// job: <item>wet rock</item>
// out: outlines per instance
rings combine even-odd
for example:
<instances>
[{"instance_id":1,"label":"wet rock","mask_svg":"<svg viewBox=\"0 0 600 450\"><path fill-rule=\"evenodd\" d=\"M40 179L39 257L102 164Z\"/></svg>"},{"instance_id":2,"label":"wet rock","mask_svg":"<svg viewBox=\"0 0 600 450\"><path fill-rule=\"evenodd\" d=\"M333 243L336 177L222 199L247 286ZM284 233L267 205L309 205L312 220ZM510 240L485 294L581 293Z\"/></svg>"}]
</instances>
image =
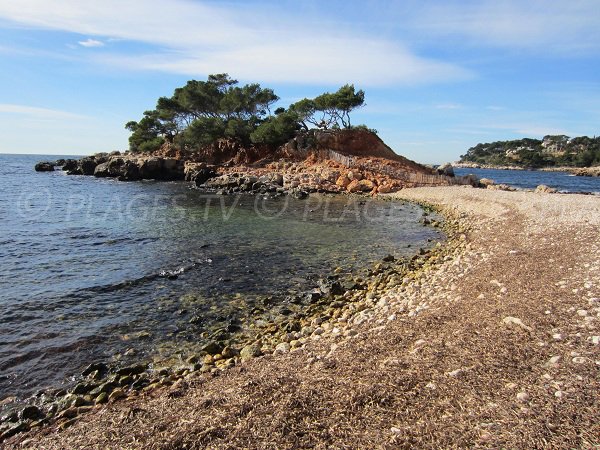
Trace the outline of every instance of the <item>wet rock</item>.
<instances>
[{"instance_id":1,"label":"wet rock","mask_svg":"<svg viewBox=\"0 0 600 450\"><path fill-rule=\"evenodd\" d=\"M73 159L67 159L62 166L62 170L65 171L73 171L77 169L78 164L77 160Z\"/></svg>"},{"instance_id":2,"label":"wet rock","mask_svg":"<svg viewBox=\"0 0 600 450\"><path fill-rule=\"evenodd\" d=\"M228 346L226 346L222 351L221 353L223 357L227 359L232 358L238 355L239 353L235 348Z\"/></svg>"},{"instance_id":3,"label":"wet rock","mask_svg":"<svg viewBox=\"0 0 600 450\"><path fill-rule=\"evenodd\" d=\"M142 389L150 384L150 380L149 379L145 377L141 377L131 384L131 389L135 390L139 390Z\"/></svg>"},{"instance_id":4,"label":"wet rock","mask_svg":"<svg viewBox=\"0 0 600 450\"><path fill-rule=\"evenodd\" d=\"M319 282L319 288L322 293L326 295L343 295L346 290L340 282L336 280L326 279L320 279Z\"/></svg>"},{"instance_id":5,"label":"wet rock","mask_svg":"<svg viewBox=\"0 0 600 450\"><path fill-rule=\"evenodd\" d=\"M98 162L94 159L90 157L86 157L88 158L83 158L79 160L77 169L78 173L82 174L83 175L93 175L95 169L98 164Z\"/></svg>"},{"instance_id":6,"label":"wet rock","mask_svg":"<svg viewBox=\"0 0 600 450\"><path fill-rule=\"evenodd\" d=\"M95 400L95 404L103 404L108 402L109 397L107 393L106 392L102 392L97 396Z\"/></svg>"},{"instance_id":7,"label":"wet rock","mask_svg":"<svg viewBox=\"0 0 600 450\"><path fill-rule=\"evenodd\" d=\"M127 386L131 384L135 381L133 377L129 375L127 375L120 378L119 377L118 384L121 386Z\"/></svg>"},{"instance_id":8,"label":"wet rock","mask_svg":"<svg viewBox=\"0 0 600 450\"><path fill-rule=\"evenodd\" d=\"M322 292L318 290L313 290L315 291L308 292L305 296L305 300L309 303L311 303L311 304L316 302L322 298Z\"/></svg>"},{"instance_id":9,"label":"wet rock","mask_svg":"<svg viewBox=\"0 0 600 450\"><path fill-rule=\"evenodd\" d=\"M215 341L212 341L208 343L203 347L202 346L202 351L210 355L214 355L219 353L222 351L223 347L221 344Z\"/></svg>"},{"instance_id":10,"label":"wet rock","mask_svg":"<svg viewBox=\"0 0 600 450\"><path fill-rule=\"evenodd\" d=\"M30 405L23 408L19 413L19 420L39 420L45 417L43 413L37 406Z\"/></svg>"},{"instance_id":11,"label":"wet rock","mask_svg":"<svg viewBox=\"0 0 600 450\"><path fill-rule=\"evenodd\" d=\"M97 177L107 177L111 176L109 170L109 164L110 163L106 162L105 163L99 164L95 167L93 176Z\"/></svg>"},{"instance_id":12,"label":"wet rock","mask_svg":"<svg viewBox=\"0 0 600 450\"><path fill-rule=\"evenodd\" d=\"M145 364L137 364L139 365L130 366L121 368L116 371L116 375L121 377L124 376L128 376L137 375L145 372L148 368L149 367Z\"/></svg>"},{"instance_id":13,"label":"wet rock","mask_svg":"<svg viewBox=\"0 0 600 450\"><path fill-rule=\"evenodd\" d=\"M38 172L45 172L54 171L54 163L52 162L46 161L44 162L40 162L35 165L34 169Z\"/></svg>"},{"instance_id":14,"label":"wet rock","mask_svg":"<svg viewBox=\"0 0 600 450\"><path fill-rule=\"evenodd\" d=\"M395 261L395 257L393 255L389 254L383 258L382 257L382 261L387 262L391 262Z\"/></svg>"},{"instance_id":15,"label":"wet rock","mask_svg":"<svg viewBox=\"0 0 600 450\"><path fill-rule=\"evenodd\" d=\"M306 192L302 190L295 190L292 194L293 197L297 199L304 199L308 198L309 194Z\"/></svg>"},{"instance_id":16,"label":"wet rock","mask_svg":"<svg viewBox=\"0 0 600 450\"><path fill-rule=\"evenodd\" d=\"M251 344L242 348L240 355L242 361L250 359L261 356L262 354L261 346L257 344Z\"/></svg>"},{"instance_id":17,"label":"wet rock","mask_svg":"<svg viewBox=\"0 0 600 450\"><path fill-rule=\"evenodd\" d=\"M120 388L117 388L111 393L109 397L109 401L113 402L123 398L127 397L127 396L124 391Z\"/></svg>"},{"instance_id":18,"label":"wet rock","mask_svg":"<svg viewBox=\"0 0 600 450\"><path fill-rule=\"evenodd\" d=\"M193 172L189 177L189 181L192 181L196 186L200 186L205 184L208 180L216 177L219 175L213 168L201 168Z\"/></svg>"},{"instance_id":19,"label":"wet rock","mask_svg":"<svg viewBox=\"0 0 600 450\"><path fill-rule=\"evenodd\" d=\"M0 442L19 433L21 433L29 431L30 427L28 423L26 422L21 422L9 428L1 434L0 435Z\"/></svg>"},{"instance_id":20,"label":"wet rock","mask_svg":"<svg viewBox=\"0 0 600 450\"><path fill-rule=\"evenodd\" d=\"M87 393L98 386L97 384L81 383L79 383L72 389L70 393L76 395L83 395Z\"/></svg>"},{"instance_id":21,"label":"wet rock","mask_svg":"<svg viewBox=\"0 0 600 450\"><path fill-rule=\"evenodd\" d=\"M104 373L108 372L108 367L105 363L99 362L97 363L93 363L86 367L82 372L82 376L86 376L91 374L96 371L100 373Z\"/></svg>"},{"instance_id":22,"label":"wet rock","mask_svg":"<svg viewBox=\"0 0 600 450\"><path fill-rule=\"evenodd\" d=\"M102 393L109 393L116 387L114 383L110 382L107 382L90 391L90 395L95 396L97 396Z\"/></svg>"},{"instance_id":23,"label":"wet rock","mask_svg":"<svg viewBox=\"0 0 600 450\"><path fill-rule=\"evenodd\" d=\"M155 179L159 178L161 174L162 164L162 159L157 157L151 157L143 161L139 168L140 174L143 179Z\"/></svg>"}]
</instances>

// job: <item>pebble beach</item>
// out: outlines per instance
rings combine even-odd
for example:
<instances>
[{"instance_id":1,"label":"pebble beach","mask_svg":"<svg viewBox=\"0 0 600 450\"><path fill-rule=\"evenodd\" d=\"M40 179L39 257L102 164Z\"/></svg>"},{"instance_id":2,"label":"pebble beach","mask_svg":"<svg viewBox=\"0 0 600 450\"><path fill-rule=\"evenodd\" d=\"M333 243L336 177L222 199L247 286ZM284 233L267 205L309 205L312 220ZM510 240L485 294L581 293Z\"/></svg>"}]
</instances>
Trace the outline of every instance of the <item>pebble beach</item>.
<instances>
[{"instance_id":1,"label":"pebble beach","mask_svg":"<svg viewBox=\"0 0 600 450\"><path fill-rule=\"evenodd\" d=\"M405 189L388 196L430 206L445 216L448 241L414 258L408 268L386 263L375 269L364 290L352 292L346 302L337 302L308 320L299 331L275 334L279 342L270 353L248 351L236 366L219 370L182 374L154 388L115 396L106 404L72 410L59 421L13 437L2 443L8 448L355 448L499 448L591 448L600 445L600 414L598 410L600 377L600 200L597 196L485 190L461 186Z\"/></svg>"}]
</instances>

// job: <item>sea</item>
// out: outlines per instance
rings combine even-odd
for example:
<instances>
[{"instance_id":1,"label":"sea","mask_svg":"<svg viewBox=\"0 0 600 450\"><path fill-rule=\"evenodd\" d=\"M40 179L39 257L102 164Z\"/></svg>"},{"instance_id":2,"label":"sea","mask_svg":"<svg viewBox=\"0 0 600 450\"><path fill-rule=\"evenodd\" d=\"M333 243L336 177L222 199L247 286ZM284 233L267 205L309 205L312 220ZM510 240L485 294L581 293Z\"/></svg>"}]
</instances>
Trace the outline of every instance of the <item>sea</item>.
<instances>
[{"instance_id":1,"label":"sea","mask_svg":"<svg viewBox=\"0 0 600 450\"><path fill-rule=\"evenodd\" d=\"M600 177L589 177L575 176L568 172L552 172L542 171L520 170L477 169L469 168L455 168L454 171L457 176L473 174L480 178L486 178L494 180L498 184L507 184L516 188L523 189L534 189L539 185L546 185L556 189L560 192L571 193L589 193L600 195Z\"/></svg>"},{"instance_id":2,"label":"sea","mask_svg":"<svg viewBox=\"0 0 600 450\"><path fill-rule=\"evenodd\" d=\"M120 365L147 362L153 367L176 366L198 351L214 329L241 330L250 321L273 321L302 307L298 299L318 285L319 279L334 272L351 273L363 271L390 254L397 258L410 257L421 247L431 246L445 237L438 228L422 225L423 209L408 203L318 195L301 200L288 196L273 198L258 195L219 196L193 188L187 182L125 182L81 176L69 176L61 171L35 173L34 164L42 160L57 160L58 156L0 154L0 381L0 406L30 398L44 390L70 386L88 364L99 361Z\"/></svg>"}]
</instances>

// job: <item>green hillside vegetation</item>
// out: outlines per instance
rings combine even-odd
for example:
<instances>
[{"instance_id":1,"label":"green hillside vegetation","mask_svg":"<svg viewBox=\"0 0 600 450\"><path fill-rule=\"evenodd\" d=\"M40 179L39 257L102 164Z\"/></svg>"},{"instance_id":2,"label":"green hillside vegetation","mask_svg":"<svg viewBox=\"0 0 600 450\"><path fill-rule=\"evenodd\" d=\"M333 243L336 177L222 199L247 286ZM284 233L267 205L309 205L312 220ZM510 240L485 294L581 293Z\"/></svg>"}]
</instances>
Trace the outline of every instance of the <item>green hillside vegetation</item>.
<instances>
[{"instance_id":1,"label":"green hillside vegetation","mask_svg":"<svg viewBox=\"0 0 600 450\"><path fill-rule=\"evenodd\" d=\"M548 135L541 140L525 138L525 139L487 143L481 143L469 149L466 154L461 156L460 162L475 163L484 165L517 166L535 168L568 166L573 167L585 167L600 165L600 137L591 138L586 136L571 138L564 135Z\"/></svg>"},{"instance_id":2,"label":"green hillside vegetation","mask_svg":"<svg viewBox=\"0 0 600 450\"><path fill-rule=\"evenodd\" d=\"M207 146L222 138L237 139L245 145L262 144L276 147L288 141L299 131L313 128L330 129L351 128L350 112L364 104L364 94L362 90L356 91L353 85L345 85L333 93L324 93L313 99L304 98L286 108L280 107L270 112L279 99L272 89L262 87L257 83L238 86L238 81L230 78L228 74L215 74L208 77L207 81L189 80L185 86L176 89L171 97L160 97L154 110L145 111L141 120L128 122L125 126L132 133L129 139L130 150L134 152L154 152L167 142L187 150L193 150Z\"/></svg>"}]
</instances>

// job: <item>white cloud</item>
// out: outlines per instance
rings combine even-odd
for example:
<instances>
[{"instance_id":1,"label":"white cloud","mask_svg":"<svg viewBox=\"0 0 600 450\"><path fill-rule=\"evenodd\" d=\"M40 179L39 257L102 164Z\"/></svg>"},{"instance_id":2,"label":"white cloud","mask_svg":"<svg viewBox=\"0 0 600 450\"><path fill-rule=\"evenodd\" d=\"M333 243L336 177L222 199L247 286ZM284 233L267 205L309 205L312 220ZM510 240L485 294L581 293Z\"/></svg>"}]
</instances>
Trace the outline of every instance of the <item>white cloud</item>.
<instances>
[{"instance_id":1,"label":"white cloud","mask_svg":"<svg viewBox=\"0 0 600 450\"><path fill-rule=\"evenodd\" d=\"M87 40L83 41L79 41L78 44L84 47L88 48L99 47L103 47L105 44L101 41L89 38Z\"/></svg>"},{"instance_id":2,"label":"white cloud","mask_svg":"<svg viewBox=\"0 0 600 450\"><path fill-rule=\"evenodd\" d=\"M417 55L403 44L359 34L356 30L333 24L326 27L298 14L286 14L264 5L256 5L251 9L239 4L224 4L192 2L183 0L129 0L107 0L100 2L81 2L77 0L21 0L18 4L9 2L0 3L0 17L29 26L152 44L161 48L151 53L90 55L92 61L104 64L114 64L122 68L153 70L196 76L217 72L228 72L235 77L268 81L331 84L353 82L361 86L392 84L415 84L467 79L472 76L466 69L450 63Z\"/></svg>"},{"instance_id":3,"label":"white cloud","mask_svg":"<svg viewBox=\"0 0 600 450\"><path fill-rule=\"evenodd\" d=\"M455 110L462 109L463 105L456 103L444 103L435 105L436 110L437 109L446 110Z\"/></svg>"},{"instance_id":4,"label":"white cloud","mask_svg":"<svg viewBox=\"0 0 600 450\"><path fill-rule=\"evenodd\" d=\"M52 120L71 119L82 119L86 118L85 116L60 110L16 104L0 104L0 114L19 115L34 119Z\"/></svg>"},{"instance_id":5,"label":"white cloud","mask_svg":"<svg viewBox=\"0 0 600 450\"><path fill-rule=\"evenodd\" d=\"M545 54L558 52L564 53L596 51L600 49L600 28L598 24L600 16L597 0L527 0L487 0L472 2L454 0L426 5L415 10L421 20L414 20L410 27L426 32L430 37L453 36L461 40L461 44L482 45L537 51L541 51Z\"/></svg>"}]
</instances>

